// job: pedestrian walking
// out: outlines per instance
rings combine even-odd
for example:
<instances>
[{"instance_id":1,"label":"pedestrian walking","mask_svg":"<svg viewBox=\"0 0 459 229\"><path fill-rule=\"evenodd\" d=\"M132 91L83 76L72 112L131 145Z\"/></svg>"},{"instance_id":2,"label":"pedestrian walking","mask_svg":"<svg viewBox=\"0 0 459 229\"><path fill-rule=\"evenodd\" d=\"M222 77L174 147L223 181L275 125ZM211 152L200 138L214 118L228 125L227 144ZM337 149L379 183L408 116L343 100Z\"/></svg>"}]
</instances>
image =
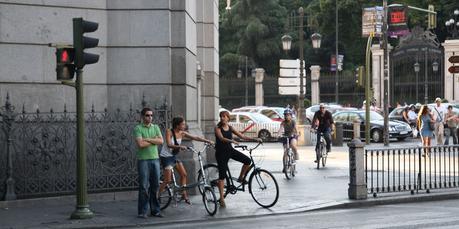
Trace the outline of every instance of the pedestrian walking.
<instances>
[{"instance_id":1,"label":"pedestrian walking","mask_svg":"<svg viewBox=\"0 0 459 229\"><path fill-rule=\"evenodd\" d=\"M434 123L434 120L431 113L430 114L429 109L427 105L423 105L420 110L419 112L418 121L418 127L420 130L421 136L421 140L424 148L425 147L430 147L431 145L431 139L433 134L432 130L434 129L432 127ZM426 149L423 155L423 157L426 153L428 154L427 150Z\"/></svg>"},{"instance_id":2,"label":"pedestrian walking","mask_svg":"<svg viewBox=\"0 0 459 229\"><path fill-rule=\"evenodd\" d=\"M163 139L158 125L152 123L153 115L153 111L149 108L145 108L141 111L142 123L135 126L134 131L135 142L138 148L136 156L137 156L138 178L139 183L138 198L138 218L147 218L149 207L150 209L151 216L160 217L164 217L160 212L160 207L157 195L159 187L160 175L160 165L157 145L163 145Z\"/></svg>"},{"instance_id":3,"label":"pedestrian walking","mask_svg":"<svg viewBox=\"0 0 459 229\"><path fill-rule=\"evenodd\" d=\"M444 128L445 116L447 112L447 110L441 103L441 98L437 97L435 100L436 105L433 107L432 114L435 121L435 125L434 134L436 139L437 145L442 145L444 142L443 137L444 139Z\"/></svg>"},{"instance_id":4,"label":"pedestrian walking","mask_svg":"<svg viewBox=\"0 0 459 229\"><path fill-rule=\"evenodd\" d=\"M450 135L453 139L453 144L458 144L457 131L457 123L459 118L458 117L453 111L453 107L450 105L449 104L445 117L446 125L445 123L446 136L445 145L449 145L449 141Z\"/></svg>"}]
</instances>

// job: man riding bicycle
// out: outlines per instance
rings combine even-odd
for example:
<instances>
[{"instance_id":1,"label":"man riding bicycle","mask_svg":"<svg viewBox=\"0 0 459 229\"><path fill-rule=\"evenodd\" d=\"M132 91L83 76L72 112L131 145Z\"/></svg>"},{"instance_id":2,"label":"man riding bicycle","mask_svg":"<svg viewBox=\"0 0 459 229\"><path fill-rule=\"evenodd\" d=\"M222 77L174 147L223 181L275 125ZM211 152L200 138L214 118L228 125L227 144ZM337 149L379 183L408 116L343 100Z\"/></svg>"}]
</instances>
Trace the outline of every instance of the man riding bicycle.
<instances>
[{"instance_id":1,"label":"man riding bicycle","mask_svg":"<svg viewBox=\"0 0 459 229\"><path fill-rule=\"evenodd\" d=\"M282 133L285 138L283 138L284 155L283 158L283 172L285 172L285 168L287 159L287 155L288 149L286 148L287 144L287 137L288 139L290 144L289 145L293 151L295 160L298 160L299 158L297 151L297 146L298 132L295 121L293 120L292 119L292 111L289 107L284 110L284 121L281 122L280 128L278 132L280 137Z\"/></svg>"},{"instance_id":2,"label":"man riding bicycle","mask_svg":"<svg viewBox=\"0 0 459 229\"><path fill-rule=\"evenodd\" d=\"M313 129L317 129L317 136L316 151L317 151L320 145L320 139L322 132L326 143L326 149L328 154L331 150L331 133L334 123L331 112L325 109L325 105L321 103L319 107L319 111L315 112L312 123L312 127Z\"/></svg>"}]
</instances>

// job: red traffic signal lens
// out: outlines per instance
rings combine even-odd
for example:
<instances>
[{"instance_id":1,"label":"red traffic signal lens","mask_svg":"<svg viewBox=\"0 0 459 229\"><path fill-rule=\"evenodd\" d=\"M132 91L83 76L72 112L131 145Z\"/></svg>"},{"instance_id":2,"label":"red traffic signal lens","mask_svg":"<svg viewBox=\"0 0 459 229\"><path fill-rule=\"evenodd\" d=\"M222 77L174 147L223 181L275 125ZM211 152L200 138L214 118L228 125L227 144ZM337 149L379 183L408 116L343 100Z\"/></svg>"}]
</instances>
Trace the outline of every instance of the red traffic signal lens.
<instances>
[{"instance_id":1,"label":"red traffic signal lens","mask_svg":"<svg viewBox=\"0 0 459 229\"><path fill-rule=\"evenodd\" d=\"M69 54L67 50L63 50L61 54L61 62L68 62L69 60Z\"/></svg>"}]
</instances>

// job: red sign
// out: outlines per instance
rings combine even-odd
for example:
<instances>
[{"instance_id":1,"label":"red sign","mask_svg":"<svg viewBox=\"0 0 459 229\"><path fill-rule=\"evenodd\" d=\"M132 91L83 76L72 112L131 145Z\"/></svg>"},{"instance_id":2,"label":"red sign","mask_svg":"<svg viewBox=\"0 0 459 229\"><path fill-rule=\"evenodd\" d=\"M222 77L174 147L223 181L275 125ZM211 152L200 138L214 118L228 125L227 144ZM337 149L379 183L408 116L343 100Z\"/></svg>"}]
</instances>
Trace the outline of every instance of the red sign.
<instances>
[{"instance_id":1,"label":"red sign","mask_svg":"<svg viewBox=\"0 0 459 229\"><path fill-rule=\"evenodd\" d=\"M452 66L448 68L448 71L453 74L458 73L459 73L459 66Z\"/></svg>"},{"instance_id":2,"label":"red sign","mask_svg":"<svg viewBox=\"0 0 459 229\"><path fill-rule=\"evenodd\" d=\"M395 12L390 12L390 22L391 24L406 23L405 11L393 11Z\"/></svg>"},{"instance_id":3,"label":"red sign","mask_svg":"<svg viewBox=\"0 0 459 229\"><path fill-rule=\"evenodd\" d=\"M448 61L451 63L459 63L459 56L453 56L449 57Z\"/></svg>"}]
</instances>

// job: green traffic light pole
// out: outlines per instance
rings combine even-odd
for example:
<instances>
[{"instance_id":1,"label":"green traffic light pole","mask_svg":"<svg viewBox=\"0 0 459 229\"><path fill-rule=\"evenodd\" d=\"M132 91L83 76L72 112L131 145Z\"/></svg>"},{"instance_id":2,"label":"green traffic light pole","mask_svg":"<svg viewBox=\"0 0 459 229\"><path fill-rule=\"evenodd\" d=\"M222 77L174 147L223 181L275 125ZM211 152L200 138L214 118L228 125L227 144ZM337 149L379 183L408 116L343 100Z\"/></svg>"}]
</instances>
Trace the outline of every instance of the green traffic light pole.
<instances>
[{"instance_id":1,"label":"green traffic light pole","mask_svg":"<svg viewBox=\"0 0 459 229\"><path fill-rule=\"evenodd\" d=\"M76 197L77 203L75 211L71 214L71 219L85 219L92 218L95 214L89 209L89 205L87 199L87 179L86 162L85 139L84 107L83 84L83 68L77 68L76 73L76 80L75 87L76 91L77 128L77 186Z\"/></svg>"}]
</instances>

